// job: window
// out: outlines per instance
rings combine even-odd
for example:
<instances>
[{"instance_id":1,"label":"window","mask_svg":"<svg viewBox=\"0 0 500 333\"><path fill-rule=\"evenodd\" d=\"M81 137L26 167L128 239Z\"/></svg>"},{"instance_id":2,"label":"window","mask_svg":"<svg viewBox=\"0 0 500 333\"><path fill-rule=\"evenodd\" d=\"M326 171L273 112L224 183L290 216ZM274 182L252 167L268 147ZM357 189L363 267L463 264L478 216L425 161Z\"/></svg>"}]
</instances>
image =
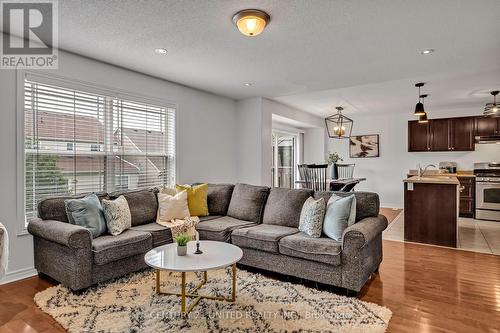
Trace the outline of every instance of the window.
<instances>
[{"instance_id":1,"label":"window","mask_svg":"<svg viewBox=\"0 0 500 333\"><path fill-rule=\"evenodd\" d=\"M72 89L33 80L28 77L24 83L25 193L25 212L28 219L35 216L38 201L48 196L67 195L104 191L109 192L126 189L143 188L166 185L172 187L175 183L175 108L150 104L125 98L118 98L109 92L101 94Z\"/></svg>"}]
</instances>

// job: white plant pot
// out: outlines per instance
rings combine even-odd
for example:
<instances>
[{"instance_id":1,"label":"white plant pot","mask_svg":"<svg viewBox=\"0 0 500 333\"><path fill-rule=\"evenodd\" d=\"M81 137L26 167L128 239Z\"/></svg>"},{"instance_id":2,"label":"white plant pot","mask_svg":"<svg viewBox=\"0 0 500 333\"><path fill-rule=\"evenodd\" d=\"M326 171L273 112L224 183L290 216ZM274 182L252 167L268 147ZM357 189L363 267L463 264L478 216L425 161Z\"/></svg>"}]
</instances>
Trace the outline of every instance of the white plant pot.
<instances>
[{"instance_id":1,"label":"white plant pot","mask_svg":"<svg viewBox=\"0 0 500 333\"><path fill-rule=\"evenodd\" d=\"M187 253L187 245L181 246L177 245L177 252L178 256L185 256Z\"/></svg>"}]
</instances>

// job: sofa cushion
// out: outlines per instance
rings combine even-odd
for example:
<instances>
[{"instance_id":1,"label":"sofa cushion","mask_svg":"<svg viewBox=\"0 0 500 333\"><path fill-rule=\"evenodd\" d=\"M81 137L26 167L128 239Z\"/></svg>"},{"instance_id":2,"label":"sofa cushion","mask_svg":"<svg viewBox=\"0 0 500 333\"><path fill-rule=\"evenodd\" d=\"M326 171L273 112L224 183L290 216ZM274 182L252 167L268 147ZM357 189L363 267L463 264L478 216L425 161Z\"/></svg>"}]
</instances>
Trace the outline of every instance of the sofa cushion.
<instances>
[{"instance_id":1,"label":"sofa cushion","mask_svg":"<svg viewBox=\"0 0 500 333\"><path fill-rule=\"evenodd\" d=\"M356 199L356 222L368 217L377 217L379 213L380 207L379 197L378 194L371 192L336 192L322 191L318 191L314 193L314 198L318 198L323 197L327 203L333 193L341 197L345 197L354 194Z\"/></svg>"},{"instance_id":2,"label":"sofa cushion","mask_svg":"<svg viewBox=\"0 0 500 333\"><path fill-rule=\"evenodd\" d=\"M278 253L278 243L281 238L299 232L297 228L276 225L263 224L250 227L234 230L231 236L232 243L238 246L246 248L250 248L273 253Z\"/></svg>"},{"instance_id":3,"label":"sofa cushion","mask_svg":"<svg viewBox=\"0 0 500 333\"><path fill-rule=\"evenodd\" d=\"M92 240L92 249L95 265L104 265L108 263L135 255L145 253L152 249L152 237L150 233L142 232L131 230L127 230L116 236L108 235L102 236Z\"/></svg>"},{"instance_id":4,"label":"sofa cushion","mask_svg":"<svg viewBox=\"0 0 500 333\"><path fill-rule=\"evenodd\" d=\"M279 241L279 252L282 254L293 257L300 258L333 265L337 266L341 264L341 243L327 237L315 238L309 236L302 232L284 237Z\"/></svg>"},{"instance_id":5,"label":"sofa cushion","mask_svg":"<svg viewBox=\"0 0 500 333\"><path fill-rule=\"evenodd\" d=\"M43 220L54 220L64 222L69 222L65 207L65 200L70 199L78 199L83 198L92 193L88 193L75 196L68 196L52 197L41 200L38 204L37 210L39 218ZM99 192L94 194L96 194L100 201L108 195L104 192Z\"/></svg>"},{"instance_id":6,"label":"sofa cushion","mask_svg":"<svg viewBox=\"0 0 500 333\"><path fill-rule=\"evenodd\" d=\"M230 242L231 238L231 232L236 229L244 227L256 225L255 223L247 221L239 220L228 216L225 216L210 220L206 220L197 224L196 229L199 231L200 239L226 242Z\"/></svg>"},{"instance_id":7,"label":"sofa cushion","mask_svg":"<svg viewBox=\"0 0 500 333\"><path fill-rule=\"evenodd\" d=\"M209 184L208 187L207 201L209 213L211 215L226 215L227 213L234 187L234 184Z\"/></svg>"},{"instance_id":8,"label":"sofa cushion","mask_svg":"<svg viewBox=\"0 0 500 333\"><path fill-rule=\"evenodd\" d=\"M227 215L238 219L256 223L260 223L262 219L262 215L269 190L269 188L264 186L256 186L239 183L235 185L231 198L228 210Z\"/></svg>"},{"instance_id":9,"label":"sofa cushion","mask_svg":"<svg viewBox=\"0 0 500 333\"><path fill-rule=\"evenodd\" d=\"M221 217L223 216L219 215L208 215L210 216L205 216L199 217L200 222L208 221L220 218Z\"/></svg>"},{"instance_id":10,"label":"sofa cushion","mask_svg":"<svg viewBox=\"0 0 500 333\"><path fill-rule=\"evenodd\" d=\"M302 208L304 203L309 197L313 196L313 191L306 189L291 189L274 187L271 190L264 209L263 223L268 224L279 225L298 228Z\"/></svg>"},{"instance_id":11,"label":"sofa cushion","mask_svg":"<svg viewBox=\"0 0 500 333\"><path fill-rule=\"evenodd\" d=\"M155 221L157 216L158 205L156 195L153 191L149 190L137 190L133 191L120 191L114 192L109 194L109 198L114 200L123 195L127 201L129 205L131 214L132 222L132 226L140 225L150 223Z\"/></svg>"},{"instance_id":12,"label":"sofa cushion","mask_svg":"<svg viewBox=\"0 0 500 333\"><path fill-rule=\"evenodd\" d=\"M130 230L150 233L152 237L152 246L153 248L173 242L172 237L171 229L158 224L154 222L137 226L133 226Z\"/></svg>"}]
</instances>

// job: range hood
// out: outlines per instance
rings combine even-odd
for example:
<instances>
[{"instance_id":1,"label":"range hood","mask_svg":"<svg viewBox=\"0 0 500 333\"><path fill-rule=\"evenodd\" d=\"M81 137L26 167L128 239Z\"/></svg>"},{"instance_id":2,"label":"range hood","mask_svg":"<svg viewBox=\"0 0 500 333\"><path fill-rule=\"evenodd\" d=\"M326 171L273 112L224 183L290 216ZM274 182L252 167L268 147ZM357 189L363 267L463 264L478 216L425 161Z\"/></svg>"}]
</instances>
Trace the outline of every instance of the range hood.
<instances>
[{"instance_id":1,"label":"range hood","mask_svg":"<svg viewBox=\"0 0 500 333\"><path fill-rule=\"evenodd\" d=\"M495 143L500 144L500 135L494 135L492 136L476 136L475 139L475 143L478 144L482 144Z\"/></svg>"}]
</instances>

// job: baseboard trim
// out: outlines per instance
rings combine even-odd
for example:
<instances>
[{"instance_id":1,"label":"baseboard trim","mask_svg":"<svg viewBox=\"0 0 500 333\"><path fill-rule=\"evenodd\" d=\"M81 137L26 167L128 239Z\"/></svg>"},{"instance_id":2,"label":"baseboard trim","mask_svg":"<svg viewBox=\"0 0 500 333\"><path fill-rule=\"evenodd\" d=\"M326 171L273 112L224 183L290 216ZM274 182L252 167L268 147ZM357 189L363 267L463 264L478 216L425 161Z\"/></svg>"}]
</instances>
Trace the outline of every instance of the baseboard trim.
<instances>
[{"instance_id":1,"label":"baseboard trim","mask_svg":"<svg viewBox=\"0 0 500 333\"><path fill-rule=\"evenodd\" d=\"M387 208L398 209L402 209L405 207L401 207L401 205L400 204L388 203L382 203L381 202L380 207Z\"/></svg>"},{"instance_id":2,"label":"baseboard trim","mask_svg":"<svg viewBox=\"0 0 500 333\"><path fill-rule=\"evenodd\" d=\"M37 270L33 267L27 267L29 268L25 268L13 271L7 272L7 273L4 278L0 280L0 285L1 285L13 282L19 280L34 276L38 274Z\"/></svg>"}]
</instances>

